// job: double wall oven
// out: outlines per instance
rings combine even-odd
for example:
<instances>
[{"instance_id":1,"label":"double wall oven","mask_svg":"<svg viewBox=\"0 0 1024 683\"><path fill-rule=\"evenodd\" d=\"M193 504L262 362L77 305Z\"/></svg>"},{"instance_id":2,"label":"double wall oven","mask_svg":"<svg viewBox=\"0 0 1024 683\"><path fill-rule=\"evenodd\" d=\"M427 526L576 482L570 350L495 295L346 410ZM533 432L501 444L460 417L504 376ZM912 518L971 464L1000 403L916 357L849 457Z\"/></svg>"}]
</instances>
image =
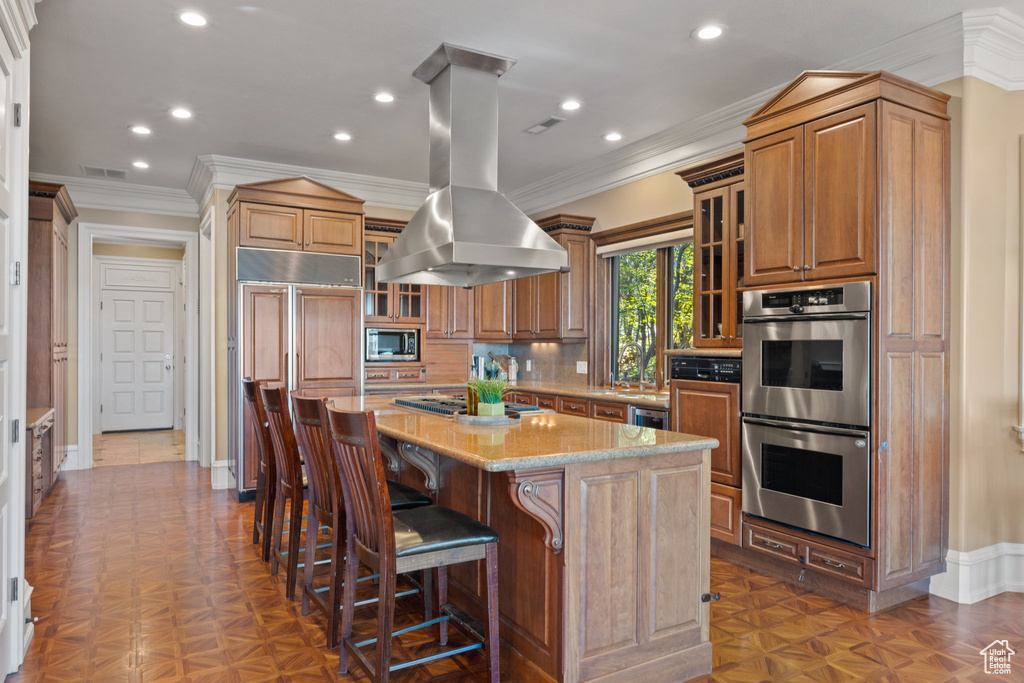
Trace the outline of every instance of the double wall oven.
<instances>
[{"instance_id":1,"label":"double wall oven","mask_svg":"<svg viewBox=\"0 0 1024 683\"><path fill-rule=\"evenodd\" d=\"M743 512L862 546L870 546L871 476L870 418L871 336L871 286L867 281L833 285L743 292L744 330L742 400Z\"/></svg>"}]
</instances>

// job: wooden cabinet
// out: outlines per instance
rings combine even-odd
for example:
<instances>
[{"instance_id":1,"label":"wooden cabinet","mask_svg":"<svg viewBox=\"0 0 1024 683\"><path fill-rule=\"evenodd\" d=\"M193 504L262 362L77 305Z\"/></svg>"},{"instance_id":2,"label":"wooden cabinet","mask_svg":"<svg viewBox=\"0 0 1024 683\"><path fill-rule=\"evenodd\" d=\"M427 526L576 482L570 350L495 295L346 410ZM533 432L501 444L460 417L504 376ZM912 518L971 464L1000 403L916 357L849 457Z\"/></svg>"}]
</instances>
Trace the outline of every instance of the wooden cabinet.
<instances>
[{"instance_id":1,"label":"wooden cabinet","mask_svg":"<svg viewBox=\"0 0 1024 683\"><path fill-rule=\"evenodd\" d=\"M570 397L558 396L556 407L557 412L565 414L576 415L587 418L590 414L590 404L586 399L582 399Z\"/></svg>"},{"instance_id":2,"label":"wooden cabinet","mask_svg":"<svg viewBox=\"0 0 1024 683\"><path fill-rule=\"evenodd\" d=\"M512 294L514 286L514 281L503 281L479 286L475 288L473 297L475 306L474 327L474 339L484 341L509 341L512 337Z\"/></svg>"},{"instance_id":3,"label":"wooden cabinet","mask_svg":"<svg viewBox=\"0 0 1024 683\"><path fill-rule=\"evenodd\" d=\"M364 371L364 378L367 384L384 383L398 383L402 384L424 382L426 378L426 366L421 364L405 364L400 367L383 367L379 366L369 367Z\"/></svg>"},{"instance_id":4,"label":"wooden cabinet","mask_svg":"<svg viewBox=\"0 0 1024 683\"><path fill-rule=\"evenodd\" d=\"M426 287L426 311L425 334L427 338L444 339L474 339L474 290L470 288L431 285Z\"/></svg>"},{"instance_id":5,"label":"wooden cabinet","mask_svg":"<svg viewBox=\"0 0 1024 683\"><path fill-rule=\"evenodd\" d=\"M628 415L629 409L628 405L622 403L590 401L590 417L594 419L624 424L628 423Z\"/></svg>"},{"instance_id":6,"label":"wooden cabinet","mask_svg":"<svg viewBox=\"0 0 1024 683\"><path fill-rule=\"evenodd\" d=\"M585 341L589 333L589 318L592 305L590 298L590 275L594 250L588 232L594 219L556 215L537 222L568 252L568 272L547 274L513 280L513 320L512 337L516 340L543 341ZM588 220L590 225L580 226L576 224Z\"/></svg>"},{"instance_id":7,"label":"wooden cabinet","mask_svg":"<svg viewBox=\"0 0 1024 683\"><path fill-rule=\"evenodd\" d=\"M55 411L51 408L31 408L26 411L26 454L28 458L26 484L26 519L32 518L38 510L46 490L51 466L52 444L52 429L54 425Z\"/></svg>"},{"instance_id":8,"label":"wooden cabinet","mask_svg":"<svg viewBox=\"0 0 1024 683\"><path fill-rule=\"evenodd\" d=\"M293 343L295 351L294 368L294 389L354 387L359 384L360 361L359 354L361 332L359 309L360 292L356 290L324 289L302 287L295 290L294 336Z\"/></svg>"},{"instance_id":9,"label":"wooden cabinet","mask_svg":"<svg viewBox=\"0 0 1024 683\"><path fill-rule=\"evenodd\" d=\"M877 102L871 102L746 142L746 173L750 206L750 244L747 261L746 286L868 275L875 273L875 242L877 174L875 152L878 141L876 132Z\"/></svg>"},{"instance_id":10,"label":"wooden cabinet","mask_svg":"<svg viewBox=\"0 0 1024 683\"><path fill-rule=\"evenodd\" d=\"M738 290L742 286L745 264L745 214L746 196L744 178L743 153L738 153L676 173L694 190L694 253L693 346L703 348L741 348L742 298Z\"/></svg>"},{"instance_id":11,"label":"wooden cabinet","mask_svg":"<svg viewBox=\"0 0 1024 683\"><path fill-rule=\"evenodd\" d=\"M469 376L472 362L472 355L473 345L471 341L451 340L432 340L428 339L423 342L423 357L425 361L427 382L442 381L454 381L465 382Z\"/></svg>"},{"instance_id":12,"label":"wooden cabinet","mask_svg":"<svg viewBox=\"0 0 1024 683\"><path fill-rule=\"evenodd\" d=\"M802 569L806 568L847 583L855 584L858 588L870 586L875 564L871 558L843 551L825 544L803 538L801 534L793 534L748 522L743 522L743 546L753 552L775 559Z\"/></svg>"},{"instance_id":13,"label":"wooden cabinet","mask_svg":"<svg viewBox=\"0 0 1024 683\"><path fill-rule=\"evenodd\" d=\"M378 282L376 278L376 266L397 237L393 234L385 234L367 231L364 238L364 321L369 324L418 325L425 323L427 308L426 296L428 288L426 285Z\"/></svg>"},{"instance_id":14,"label":"wooden cabinet","mask_svg":"<svg viewBox=\"0 0 1024 683\"><path fill-rule=\"evenodd\" d=\"M44 451L40 460L36 462L30 449L26 449L26 488L32 494L38 487L40 500L47 495L59 476L60 469L67 457L68 332L68 226L78 215L64 186L32 181L29 185L29 212L27 261L22 272L27 291L26 324L27 339L26 356L26 408L53 410L51 426L41 447ZM37 469L42 478L36 482L31 481Z\"/></svg>"}]
</instances>

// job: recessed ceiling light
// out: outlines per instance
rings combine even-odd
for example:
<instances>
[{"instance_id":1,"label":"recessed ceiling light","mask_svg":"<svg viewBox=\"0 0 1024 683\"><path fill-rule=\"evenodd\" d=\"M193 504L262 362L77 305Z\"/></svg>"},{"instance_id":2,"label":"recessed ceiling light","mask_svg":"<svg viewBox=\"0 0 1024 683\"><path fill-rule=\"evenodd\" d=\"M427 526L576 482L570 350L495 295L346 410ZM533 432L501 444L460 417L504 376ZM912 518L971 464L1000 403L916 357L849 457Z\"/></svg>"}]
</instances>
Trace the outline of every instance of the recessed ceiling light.
<instances>
[{"instance_id":1,"label":"recessed ceiling light","mask_svg":"<svg viewBox=\"0 0 1024 683\"><path fill-rule=\"evenodd\" d=\"M505 272L508 275L515 275L517 271L513 270L509 270Z\"/></svg>"},{"instance_id":2,"label":"recessed ceiling light","mask_svg":"<svg viewBox=\"0 0 1024 683\"><path fill-rule=\"evenodd\" d=\"M350 134L343 132L339 132L333 135L335 140L342 141L348 141L352 139L352 137Z\"/></svg>"},{"instance_id":3,"label":"recessed ceiling light","mask_svg":"<svg viewBox=\"0 0 1024 683\"><path fill-rule=\"evenodd\" d=\"M615 132L610 132L605 135L604 137L605 141L614 142L620 141L623 137L621 133Z\"/></svg>"},{"instance_id":4,"label":"recessed ceiling light","mask_svg":"<svg viewBox=\"0 0 1024 683\"><path fill-rule=\"evenodd\" d=\"M178 16L180 21L190 26L197 27L205 26L208 22L206 17L195 11L189 10L181 12Z\"/></svg>"},{"instance_id":5,"label":"recessed ceiling light","mask_svg":"<svg viewBox=\"0 0 1024 683\"><path fill-rule=\"evenodd\" d=\"M714 24L710 24L698 28L693 31L691 35L702 40L711 40L720 37L724 31L724 26Z\"/></svg>"},{"instance_id":6,"label":"recessed ceiling light","mask_svg":"<svg viewBox=\"0 0 1024 683\"><path fill-rule=\"evenodd\" d=\"M151 129L145 126L141 125L137 125L130 128L131 132L140 135L149 135L153 132Z\"/></svg>"},{"instance_id":7,"label":"recessed ceiling light","mask_svg":"<svg viewBox=\"0 0 1024 683\"><path fill-rule=\"evenodd\" d=\"M147 169L149 168L149 164L147 162L139 160L140 161L135 161L133 162L133 166L139 169Z\"/></svg>"},{"instance_id":8,"label":"recessed ceiling light","mask_svg":"<svg viewBox=\"0 0 1024 683\"><path fill-rule=\"evenodd\" d=\"M395 97L391 93L385 92L379 92L374 95L374 99L378 102L383 103L389 103L394 101Z\"/></svg>"},{"instance_id":9,"label":"recessed ceiling light","mask_svg":"<svg viewBox=\"0 0 1024 683\"><path fill-rule=\"evenodd\" d=\"M171 115L176 118L183 119L187 119L191 118L193 114L190 110L183 108L179 108L171 109Z\"/></svg>"},{"instance_id":10,"label":"recessed ceiling light","mask_svg":"<svg viewBox=\"0 0 1024 683\"><path fill-rule=\"evenodd\" d=\"M570 99L562 102L559 106L562 110L569 111L573 111L577 110L581 107L581 103L577 100Z\"/></svg>"}]
</instances>

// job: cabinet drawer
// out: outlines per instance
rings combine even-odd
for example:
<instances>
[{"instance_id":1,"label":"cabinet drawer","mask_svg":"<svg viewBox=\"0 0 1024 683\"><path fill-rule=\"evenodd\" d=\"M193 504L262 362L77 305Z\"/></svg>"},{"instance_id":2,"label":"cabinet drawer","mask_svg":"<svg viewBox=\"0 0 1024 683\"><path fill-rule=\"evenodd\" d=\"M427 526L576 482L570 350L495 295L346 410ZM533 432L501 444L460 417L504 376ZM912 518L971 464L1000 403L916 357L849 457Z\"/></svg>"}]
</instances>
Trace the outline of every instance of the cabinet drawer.
<instances>
[{"instance_id":1,"label":"cabinet drawer","mask_svg":"<svg viewBox=\"0 0 1024 683\"><path fill-rule=\"evenodd\" d=\"M388 381L393 381L393 371L389 370L366 370L364 376L365 381L373 381L377 382Z\"/></svg>"},{"instance_id":2,"label":"cabinet drawer","mask_svg":"<svg viewBox=\"0 0 1024 683\"><path fill-rule=\"evenodd\" d=\"M550 410L556 410L557 405L557 401L556 397L548 395L536 395L536 404L538 408Z\"/></svg>"},{"instance_id":3,"label":"cabinet drawer","mask_svg":"<svg viewBox=\"0 0 1024 683\"><path fill-rule=\"evenodd\" d=\"M620 403L610 403L592 402L591 405L590 417L595 419L619 423L627 423L628 419L628 405Z\"/></svg>"},{"instance_id":4,"label":"cabinet drawer","mask_svg":"<svg viewBox=\"0 0 1024 683\"><path fill-rule=\"evenodd\" d=\"M773 531L769 531L750 525L745 525L745 531L744 546L750 549L765 553L773 556L799 563L801 554L801 542L793 537Z\"/></svg>"},{"instance_id":5,"label":"cabinet drawer","mask_svg":"<svg viewBox=\"0 0 1024 683\"><path fill-rule=\"evenodd\" d=\"M842 578L858 584L870 587L871 579L871 559L843 552L815 544L808 544L806 552L806 562L808 566L822 571L830 575Z\"/></svg>"},{"instance_id":6,"label":"cabinet drawer","mask_svg":"<svg viewBox=\"0 0 1024 683\"><path fill-rule=\"evenodd\" d=\"M419 369L401 370L395 370L396 378L399 382L406 381L416 382L421 381L425 378L425 368L417 368Z\"/></svg>"},{"instance_id":7,"label":"cabinet drawer","mask_svg":"<svg viewBox=\"0 0 1024 683\"><path fill-rule=\"evenodd\" d=\"M739 546L742 542L741 525L741 489L735 487L712 482L710 490L710 519L711 537Z\"/></svg>"},{"instance_id":8,"label":"cabinet drawer","mask_svg":"<svg viewBox=\"0 0 1024 683\"><path fill-rule=\"evenodd\" d=\"M537 406L537 398L535 395L523 393L513 393L508 395L508 402L521 405Z\"/></svg>"},{"instance_id":9,"label":"cabinet drawer","mask_svg":"<svg viewBox=\"0 0 1024 683\"><path fill-rule=\"evenodd\" d=\"M557 400L557 412L565 414L579 415L585 417L589 415L589 403L587 400L564 397L559 396Z\"/></svg>"}]
</instances>

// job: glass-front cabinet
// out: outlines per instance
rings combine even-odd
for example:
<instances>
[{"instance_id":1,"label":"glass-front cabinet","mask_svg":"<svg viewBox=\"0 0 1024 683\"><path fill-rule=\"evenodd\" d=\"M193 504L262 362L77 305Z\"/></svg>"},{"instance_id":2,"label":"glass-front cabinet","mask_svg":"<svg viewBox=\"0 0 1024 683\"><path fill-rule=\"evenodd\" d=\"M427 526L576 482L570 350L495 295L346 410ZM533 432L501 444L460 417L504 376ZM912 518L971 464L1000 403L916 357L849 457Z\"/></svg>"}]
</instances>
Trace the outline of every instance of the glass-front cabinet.
<instances>
[{"instance_id":1,"label":"glass-front cabinet","mask_svg":"<svg viewBox=\"0 0 1024 683\"><path fill-rule=\"evenodd\" d=\"M425 321L425 286L416 284L382 283L376 279L376 266L386 253L397 236L388 234L380 234L367 231L364 240L364 319L366 323L390 323L419 324Z\"/></svg>"},{"instance_id":2,"label":"glass-front cabinet","mask_svg":"<svg viewBox=\"0 0 1024 683\"><path fill-rule=\"evenodd\" d=\"M678 174L694 188L693 319L693 346L707 348L740 348L742 344L742 297L740 292L745 264L745 195L743 177L743 156L740 154Z\"/></svg>"}]
</instances>

